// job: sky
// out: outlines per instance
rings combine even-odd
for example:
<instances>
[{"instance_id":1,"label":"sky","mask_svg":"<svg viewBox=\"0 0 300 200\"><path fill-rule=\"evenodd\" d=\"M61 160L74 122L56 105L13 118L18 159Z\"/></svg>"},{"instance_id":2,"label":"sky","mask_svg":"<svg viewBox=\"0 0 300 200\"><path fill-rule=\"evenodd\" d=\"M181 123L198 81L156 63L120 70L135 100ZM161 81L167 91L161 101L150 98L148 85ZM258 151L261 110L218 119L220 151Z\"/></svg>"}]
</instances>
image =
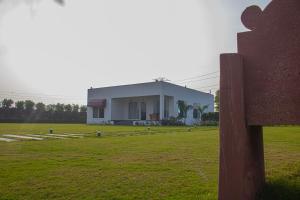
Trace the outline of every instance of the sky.
<instances>
[{"instance_id":1,"label":"sky","mask_svg":"<svg viewBox=\"0 0 300 200\"><path fill-rule=\"evenodd\" d=\"M63 7L49 0L0 0L0 99L7 97L15 99L31 99L48 103L54 103L58 102L86 104L87 89L91 87L100 87L153 81L156 77L164 77L174 83L183 85L206 92L214 92L218 89L219 77L219 54L236 52L236 33L246 31L240 20L241 13L247 6L258 5L263 9L271 0L67 0Z\"/></svg>"}]
</instances>

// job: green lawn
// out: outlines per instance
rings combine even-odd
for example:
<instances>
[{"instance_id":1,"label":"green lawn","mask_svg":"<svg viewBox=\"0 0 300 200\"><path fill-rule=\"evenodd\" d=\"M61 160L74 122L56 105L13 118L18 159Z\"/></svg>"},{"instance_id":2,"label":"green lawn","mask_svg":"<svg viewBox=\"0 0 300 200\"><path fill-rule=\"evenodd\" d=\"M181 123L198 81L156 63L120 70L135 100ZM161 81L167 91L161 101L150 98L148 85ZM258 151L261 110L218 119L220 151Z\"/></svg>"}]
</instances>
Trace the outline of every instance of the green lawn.
<instances>
[{"instance_id":1,"label":"green lawn","mask_svg":"<svg viewBox=\"0 0 300 200\"><path fill-rule=\"evenodd\" d=\"M94 199L123 200L127 199L146 200L166 199L195 200L210 200L217 199L218 159L218 129L214 127L204 127L194 128L190 131L185 127L150 127L150 131L145 127L119 126L101 126L46 124L0 124L0 134L24 134L31 134L35 133L46 134L49 128L53 128L55 133L90 133L87 137L80 139L68 139L64 140L54 139L39 141L0 142L0 199ZM260 199L297 199L300 195L300 127L266 127L264 133L267 185ZM95 130L101 130L104 137L96 137Z\"/></svg>"}]
</instances>

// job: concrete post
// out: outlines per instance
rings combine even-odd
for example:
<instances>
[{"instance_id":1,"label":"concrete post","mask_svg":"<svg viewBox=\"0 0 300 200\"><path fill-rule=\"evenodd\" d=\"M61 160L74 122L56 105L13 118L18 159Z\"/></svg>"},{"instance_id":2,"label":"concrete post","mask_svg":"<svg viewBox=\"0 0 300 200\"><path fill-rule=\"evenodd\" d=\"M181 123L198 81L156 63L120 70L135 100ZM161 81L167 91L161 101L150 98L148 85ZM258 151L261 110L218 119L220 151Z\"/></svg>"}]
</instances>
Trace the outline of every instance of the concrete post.
<instances>
[{"instance_id":1,"label":"concrete post","mask_svg":"<svg viewBox=\"0 0 300 200\"><path fill-rule=\"evenodd\" d=\"M113 99L109 98L108 97L107 102L106 109L107 107L107 113L106 111L107 116L105 117L106 121L111 121L112 119L112 100Z\"/></svg>"}]
</instances>

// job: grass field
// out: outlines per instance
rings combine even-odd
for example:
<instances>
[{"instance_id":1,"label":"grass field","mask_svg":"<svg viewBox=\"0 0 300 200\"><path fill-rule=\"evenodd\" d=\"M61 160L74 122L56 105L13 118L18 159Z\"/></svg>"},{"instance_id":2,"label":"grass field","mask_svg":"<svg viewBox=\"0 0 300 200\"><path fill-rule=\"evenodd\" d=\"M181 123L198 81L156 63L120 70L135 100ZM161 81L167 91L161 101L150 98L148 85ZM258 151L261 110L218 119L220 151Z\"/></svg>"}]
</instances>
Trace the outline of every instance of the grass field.
<instances>
[{"instance_id":1,"label":"grass field","mask_svg":"<svg viewBox=\"0 0 300 200\"><path fill-rule=\"evenodd\" d=\"M21 141L8 143L0 141L0 199L87 199L123 200L127 199L146 200L170 199L185 200L210 200L217 199L218 159L218 129L214 127L204 127L194 128L190 131L185 127L150 127L150 131L145 127L119 126L98 126L55 124L0 124L0 134L24 134L46 134L49 128L53 128L55 133L88 133L86 137L79 139L52 139L41 141ZM300 127L266 127L264 133L267 185L260 199L290 199L297 200L300 195ZM103 137L96 137L95 130L99 130L103 133Z\"/></svg>"}]
</instances>

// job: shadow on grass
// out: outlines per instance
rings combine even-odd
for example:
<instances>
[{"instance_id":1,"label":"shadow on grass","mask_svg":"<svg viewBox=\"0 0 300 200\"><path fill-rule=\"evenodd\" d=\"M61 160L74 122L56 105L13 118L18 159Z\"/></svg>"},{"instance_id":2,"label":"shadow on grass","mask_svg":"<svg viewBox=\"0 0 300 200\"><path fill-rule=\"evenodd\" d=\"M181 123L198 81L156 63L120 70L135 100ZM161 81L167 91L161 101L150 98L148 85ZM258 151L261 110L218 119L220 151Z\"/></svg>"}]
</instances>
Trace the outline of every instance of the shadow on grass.
<instances>
[{"instance_id":1,"label":"shadow on grass","mask_svg":"<svg viewBox=\"0 0 300 200\"><path fill-rule=\"evenodd\" d=\"M267 181L267 182L261 194L259 195L258 200L299 200L300 198L300 174L290 178L286 177L281 178Z\"/></svg>"}]
</instances>

